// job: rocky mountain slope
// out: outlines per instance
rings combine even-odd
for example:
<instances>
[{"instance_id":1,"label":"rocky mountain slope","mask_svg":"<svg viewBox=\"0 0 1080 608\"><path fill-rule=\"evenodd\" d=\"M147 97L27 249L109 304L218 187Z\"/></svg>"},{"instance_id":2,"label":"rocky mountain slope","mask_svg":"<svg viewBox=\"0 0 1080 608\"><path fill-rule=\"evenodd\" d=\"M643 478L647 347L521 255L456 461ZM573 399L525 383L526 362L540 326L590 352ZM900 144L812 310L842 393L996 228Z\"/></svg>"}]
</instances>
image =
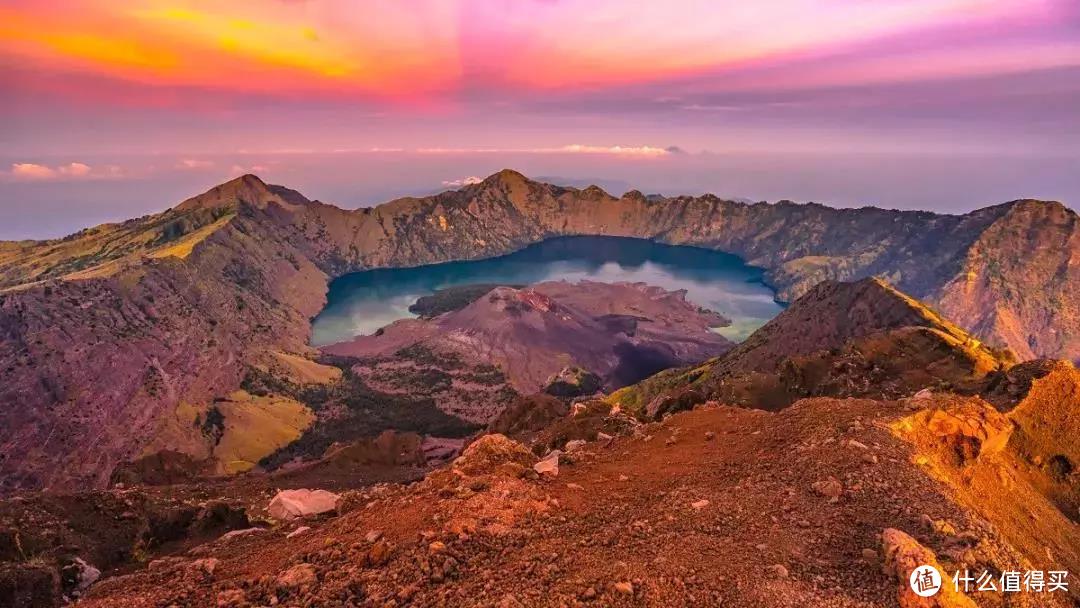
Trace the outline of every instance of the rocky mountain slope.
<instances>
[{"instance_id":1,"label":"rocky mountain slope","mask_svg":"<svg viewBox=\"0 0 1080 608\"><path fill-rule=\"evenodd\" d=\"M399 199L369 210L345 211L246 175L160 214L90 229L63 239L0 244L0 481L3 491L24 488L102 487L118 464L139 456L187 410L204 419L216 399L229 397L254 373L270 372L291 381L332 373L310 360L309 319L321 308L328 279L352 270L494 256L552 236L578 234L632 236L725 250L766 268L782 299L793 299L821 280L879 275L934 306L987 341L1007 345L1020 356L1080 357L1080 329L1076 306L1078 229L1076 214L1057 203L1018 201L958 216L864 208L839 210L819 205L737 203L711 197L647 198L633 191L616 199L595 187L578 190L534 182L513 171L502 171L475 185L429 197Z\"/></svg>"},{"instance_id":2,"label":"rocky mountain slope","mask_svg":"<svg viewBox=\"0 0 1080 608\"><path fill-rule=\"evenodd\" d=\"M419 435L385 433L376 440L329 449L319 461L275 473L209 480L190 477L171 487L122 487L67 496L39 492L0 502L0 604L55 607L65 594L89 606L397 605L402 606L654 606L687 605L764 607L1069 606L1080 600L1080 588L1041 593L945 592L927 604L914 597L906 582L916 565L935 564L950 578L952 572L1075 571L1080 567L1080 485L1076 468L1080 422L1080 372L1068 361L1035 361L1012 365L922 304L876 279L819 285L742 346L701 367L717 369L718 388L748 372L763 386L784 386L790 401L772 402L773 392L745 390L736 408L722 391L689 412L692 401L652 413L593 398L570 402L542 394L514 400L481 436L448 466L426 469ZM275 391L303 398L299 388L334 387L328 398L377 399L392 411L392 394L371 397L346 368L339 377L307 367L306 378L324 383L273 385L284 370L244 379L253 396ZM333 507L308 516L282 515L278 488L334 489ZM328 409L339 414L297 443L348 421L345 403ZM417 483L371 484L377 480L404 481L424 475ZM355 415L364 421L381 411L373 409Z\"/></svg>"},{"instance_id":3,"label":"rocky mountain slope","mask_svg":"<svg viewBox=\"0 0 1080 608\"><path fill-rule=\"evenodd\" d=\"M979 398L936 392L899 400L808 398L776 413L711 404L607 436L595 430L620 414L583 408L565 420L582 423L595 417L593 428L564 443L555 468L541 465L528 446L495 434L474 442L459 459L416 484L374 487L345 496L336 512L299 521L253 520L255 531L227 534L94 584L80 604L92 607L299 605L422 606L661 606L684 605L751 607L1066 607L1080 600L1076 586L1051 592L952 591L951 573L966 570L973 576L1030 570L1075 572L1080 565L1080 533L1075 475L1046 464L1069 450L1072 430L1029 421L1028 414L1053 401L1052 417L1073 420L1080 409L1080 373L1064 362L1018 395L1010 413L1002 414ZM915 597L907 583L912 570L928 562L943 571L947 589L927 602ZM46 577L35 589L52 590Z\"/></svg>"}]
</instances>

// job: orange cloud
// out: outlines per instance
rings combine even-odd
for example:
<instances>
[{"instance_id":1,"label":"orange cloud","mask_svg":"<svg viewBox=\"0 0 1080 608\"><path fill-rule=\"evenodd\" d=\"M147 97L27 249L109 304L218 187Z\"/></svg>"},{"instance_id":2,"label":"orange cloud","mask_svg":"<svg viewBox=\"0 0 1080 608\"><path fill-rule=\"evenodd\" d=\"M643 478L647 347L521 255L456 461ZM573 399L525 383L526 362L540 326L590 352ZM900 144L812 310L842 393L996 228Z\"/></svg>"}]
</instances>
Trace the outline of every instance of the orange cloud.
<instances>
[{"instance_id":1,"label":"orange cloud","mask_svg":"<svg viewBox=\"0 0 1080 608\"><path fill-rule=\"evenodd\" d=\"M365 10L349 3L326 3L317 10L314 4L239 0L223 3L191 1L166 4L152 0L129 3L91 2L67 3L64 11L50 5L48 13L36 7L0 8L0 54L16 56L42 69L101 74L142 83L204 87L241 92L346 93L409 97L448 87L459 77L460 67L453 38L453 17L440 10L415 11L403 4L379 3L378 10Z\"/></svg>"},{"instance_id":2,"label":"orange cloud","mask_svg":"<svg viewBox=\"0 0 1080 608\"><path fill-rule=\"evenodd\" d=\"M32 179L48 179L56 176L57 172L53 169L47 166L33 163L14 163L11 170L11 174L17 177Z\"/></svg>"}]
</instances>

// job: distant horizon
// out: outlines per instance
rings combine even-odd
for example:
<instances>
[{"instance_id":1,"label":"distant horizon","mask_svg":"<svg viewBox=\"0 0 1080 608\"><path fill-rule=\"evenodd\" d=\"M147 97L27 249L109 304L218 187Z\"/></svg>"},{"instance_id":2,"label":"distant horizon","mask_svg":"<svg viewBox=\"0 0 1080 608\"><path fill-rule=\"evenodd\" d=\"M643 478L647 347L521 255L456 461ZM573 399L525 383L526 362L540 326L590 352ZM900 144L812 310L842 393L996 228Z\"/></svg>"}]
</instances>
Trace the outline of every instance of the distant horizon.
<instances>
[{"instance_id":1,"label":"distant horizon","mask_svg":"<svg viewBox=\"0 0 1080 608\"><path fill-rule=\"evenodd\" d=\"M157 205L136 203L132 213L62 229L58 232L20 235L9 230L10 223L0 222L0 241L50 240L64 237L95 226L119 223L130 219L163 212L192 197L197 196L213 188L246 175L253 175L269 185L281 186L296 190L309 199L351 210L376 207L400 198L432 196L447 191L457 190L480 181L506 169L516 171L533 181L580 189L595 185L616 198L636 189L646 196L658 195L666 198L713 195L722 199L748 204L763 203L774 204L784 201L800 204L817 204L838 209L868 207L901 211L926 211L949 215L958 215L1019 200L1036 200L1060 203L1076 211L1069 201L1045 197L1019 196L978 204L965 209L949 210L918 207L893 206L869 203L840 204L825 200L812 200L781 196L772 198L749 197L708 190L667 192L635 187L632 183L613 178L542 175L532 175L514 167L503 167L489 173L470 175L454 180L445 180L439 185L426 188L422 185L416 186L416 192L404 187L401 193L375 201L349 204L319 196L286 181L274 179L254 171L247 171L194 189ZM68 218L59 218L57 225L70 225ZM0 205L0 220L4 220L5 207ZM88 186L82 181L78 186L80 190ZM143 182L126 182L137 185ZM175 185L180 187L188 182Z\"/></svg>"}]
</instances>

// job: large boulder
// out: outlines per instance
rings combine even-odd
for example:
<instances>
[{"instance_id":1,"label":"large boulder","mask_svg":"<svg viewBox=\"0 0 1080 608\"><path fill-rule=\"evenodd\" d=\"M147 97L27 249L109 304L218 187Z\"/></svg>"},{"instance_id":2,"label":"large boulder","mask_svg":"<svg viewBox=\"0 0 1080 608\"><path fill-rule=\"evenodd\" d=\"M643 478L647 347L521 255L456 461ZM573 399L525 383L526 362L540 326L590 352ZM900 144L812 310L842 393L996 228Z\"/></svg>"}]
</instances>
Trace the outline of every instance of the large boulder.
<instances>
[{"instance_id":1,"label":"large boulder","mask_svg":"<svg viewBox=\"0 0 1080 608\"><path fill-rule=\"evenodd\" d=\"M556 397L566 399L592 395L601 390L601 378L594 373L576 366L567 366L548 379L542 392Z\"/></svg>"},{"instance_id":2,"label":"large boulder","mask_svg":"<svg viewBox=\"0 0 1080 608\"><path fill-rule=\"evenodd\" d=\"M692 409L699 404L703 403L707 400L702 393L692 388L683 388L678 390L662 394L656 397L648 403L645 409L645 419L650 420L660 420L664 415Z\"/></svg>"},{"instance_id":3,"label":"large boulder","mask_svg":"<svg viewBox=\"0 0 1080 608\"><path fill-rule=\"evenodd\" d=\"M270 516L279 520L290 520L324 513L336 510L340 495L323 490L296 489L279 491L271 501L268 507Z\"/></svg>"}]
</instances>

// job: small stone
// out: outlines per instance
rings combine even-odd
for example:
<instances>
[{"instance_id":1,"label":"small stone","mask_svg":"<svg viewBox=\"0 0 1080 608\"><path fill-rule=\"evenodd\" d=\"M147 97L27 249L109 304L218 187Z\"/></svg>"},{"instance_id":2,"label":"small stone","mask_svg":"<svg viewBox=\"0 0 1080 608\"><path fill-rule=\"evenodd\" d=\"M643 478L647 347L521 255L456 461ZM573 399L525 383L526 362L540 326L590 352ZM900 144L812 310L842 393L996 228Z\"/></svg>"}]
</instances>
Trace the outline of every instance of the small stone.
<instances>
[{"instance_id":1,"label":"small stone","mask_svg":"<svg viewBox=\"0 0 1080 608\"><path fill-rule=\"evenodd\" d=\"M597 597L597 593L594 587L590 587L585 590L579 595L579 599L586 601L591 601Z\"/></svg>"},{"instance_id":2,"label":"small stone","mask_svg":"<svg viewBox=\"0 0 1080 608\"><path fill-rule=\"evenodd\" d=\"M704 435L704 437L706 441L710 441L714 440L716 436L715 432L711 431L707 431Z\"/></svg>"},{"instance_id":3,"label":"small stone","mask_svg":"<svg viewBox=\"0 0 1080 608\"><path fill-rule=\"evenodd\" d=\"M244 600L244 592L239 589L228 589L222 591L217 594L217 606L222 607L235 606L241 604Z\"/></svg>"},{"instance_id":4,"label":"small stone","mask_svg":"<svg viewBox=\"0 0 1080 608\"><path fill-rule=\"evenodd\" d=\"M812 489L819 495L830 498L830 502L837 502L843 491L843 487L839 481L832 477L825 480L816 482L811 485Z\"/></svg>"},{"instance_id":5,"label":"small stone","mask_svg":"<svg viewBox=\"0 0 1080 608\"><path fill-rule=\"evenodd\" d=\"M597 437L597 441L604 442L609 442L615 438L611 435L603 432L598 432ZM595 589L594 592L595 594Z\"/></svg>"},{"instance_id":6,"label":"small stone","mask_svg":"<svg viewBox=\"0 0 1080 608\"><path fill-rule=\"evenodd\" d=\"M215 558L204 558L193 561L188 567L193 570L200 571L208 575L213 575L213 574L220 562Z\"/></svg>"},{"instance_id":7,"label":"small stone","mask_svg":"<svg viewBox=\"0 0 1080 608\"><path fill-rule=\"evenodd\" d=\"M872 564L876 564L878 559L878 555L876 551L867 547L862 550L862 557L865 562Z\"/></svg>"},{"instance_id":8,"label":"small stone","mask_svg":"<svg viewBox=\"0 0 1080 608\"><path fill-rule=\"evenodd\" d=\"M573 452L582 448L586 446L587 442L578 438L577 440L572 440L566 443L565 448L568 453Z\"/></svg>"},{"instance_id":9,"label":"small stone","mask_svg":"<svg viewBox=\"0 0 1080 608\"><path fill-rule=\"evenodd\" d=\"M302 587L306 585L314 584L317 580L317 576L314 568L311 564L305 563L300 563L286 570L279 574L276 580L277 585L282 588L291 589Z\"/></svg>"},{"instance_id":10,"label":"small stone","mask_svg":"<svg viewBox=\"0 0 1080 608\"><path fill-rule=\"evenodd\" d=\"M618 481L623 482L629 481L630 478L626 475L621 473L618 477Z\"/></svg>"},{"instance_id":11,"label":"small stone","mask_svg":"<svg viewBox=\"0 0 1080 608\"><path fill-rule=\"evenodd\" d=\"M252 527L254 528L249 528L231 531L224 534L217 541L227 541L236 538L265 532L266 528Z\"/></svg>"},{"instance_id":12,"label":"small stone","mask_svg":"<svg viewBox=\"0 0 1080 608\"><path fill-rule=\"evenodd\" d=\"M709 500L703 499L691 503L691 507L696 510L700 510L704 508L710 504Z\"/></svg>"},{"instance_id":13,"label":"small stone","mask_svg":"<svg viewBox=\"0 0 1080 608\"><path fill-rule=\"evenodd\" d=\"M428 548L431 553L440 553L445 552L447 548L444 542L439 541L435 541L430 543Z\"/></svg>"},{"instance_id":14,"label":"small stone","mask_svg":"<svg viewBox=\"0 0 1080 608\"><path fill-rule=\"evenodd\" d=\"M570 489L580 490L584 488L580 485L576 483L567 483L566 486L569 490Z\"/></svg>"},{"instance_id":15,"label":"small stone","mask_svg":"<svg viewBox=\"0 0 1080 608\"><path fill-rule=\"evenodd\" d=\"M871 453L867 452L862 454L861 459L865 462L871 464L876 464L878 461L878 457Z\"/></svg>"},{"instance_id":16,"label":"small stone","mask_svg":"<svg viewBox=\"0 0 1080 608\"><path fill-rule=\"evenodd\" d=\"M378 540L369 551L367 557L367 562L373 566L381 566L388 562L393 552L393 546L384 540Z\"/></svg>"},{"instance_id":17,"label":"small stone","mask_svg":"<svg viewBox=\"0 0 1080 608\"><path fill-rule=\"evenodd\" d=\"M287 533L286 538L293 538L310 530L311 528L308 526L300 526L288 534Z\"/></svg>"},{"instance_id":18,"label":"small stone","mask_svg":"<svg viewBox=\"0 0 1080 608\"><path fill-rule=\"evenodd\" d=\"M365 536L365 541L369 543L374 543L381 539L383 535L382 531L376 530L370 530Z\"/></svg>"},{"instance_id":19,"label":"small stone","mask_svg":"<svg viewBox=\"0 0 1080 608\"><path fill-rule=\"evenodd\" d=\"M789 577L789 573L786 567L780 564L774 564L767 568L768 572L774 577L783 579Z\"/></svg>"},{"instance_id":20,"label":"small stone","mask_svg":"<svg viewBox=\"0 0 1080 608\"><path fill-rule=\"evenodd\" d=\"M634 591L634 587L632 583L627 581L621 581L623 582L618 582L613 585L614 590L618 593L624 595L633 595Z\"/></svg>"},{"instance_id":21,"label":"small stone","mask_svg":"<svg viewBox=\"0 0 1080 608\"><path fill-rule=\"evenodd\" d=\"M956 528L949 522L945 520L937 520L932 522L931 528L939 534L946 536L955 536L957 532Z\"/></svg>"}]
</instances>

